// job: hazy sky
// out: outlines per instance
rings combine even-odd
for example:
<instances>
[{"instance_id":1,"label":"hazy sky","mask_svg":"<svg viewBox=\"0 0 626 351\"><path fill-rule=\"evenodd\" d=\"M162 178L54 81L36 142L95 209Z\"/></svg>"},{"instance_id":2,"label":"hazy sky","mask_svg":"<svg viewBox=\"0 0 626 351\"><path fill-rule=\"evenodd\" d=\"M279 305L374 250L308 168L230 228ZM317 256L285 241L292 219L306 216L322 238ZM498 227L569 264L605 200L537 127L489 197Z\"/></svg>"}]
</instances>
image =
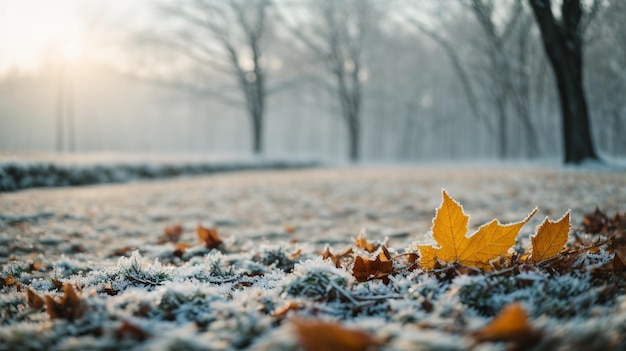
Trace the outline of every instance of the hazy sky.
<instances>
[{"instance_id":1,"label":"hazy sky","mask_svg":"<svg viewBox=\"0 0 626 351\"><path fill-rule=\"evenodd\" d=\"M55 56L71 60L77 60L105 55L112 38L118 37L150 15L150 4L155 1L142 0L0 0L0 74L11 68L17 68L21 70L36 70L47 57Z\"/></svg>"}]
</instances>

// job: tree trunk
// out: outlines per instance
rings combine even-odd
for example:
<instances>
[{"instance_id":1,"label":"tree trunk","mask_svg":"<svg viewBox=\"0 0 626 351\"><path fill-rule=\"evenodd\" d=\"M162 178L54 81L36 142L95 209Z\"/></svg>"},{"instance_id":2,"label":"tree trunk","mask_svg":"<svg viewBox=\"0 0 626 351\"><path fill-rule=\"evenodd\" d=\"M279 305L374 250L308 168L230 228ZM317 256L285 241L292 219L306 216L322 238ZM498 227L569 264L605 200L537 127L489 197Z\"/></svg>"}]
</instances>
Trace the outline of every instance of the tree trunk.
<instances>
[{"instance_id":1,"label":"tree trunk","mask_svg":"<svg viewBox=\"0 0 626 351\"><path fill-rule=\"evenodd\" d=\"M353 115L354 116L349 117L348 127L349 131L349 153L350 161L355 162L359 160L360 158L359 146L360 142L360 130L359 121L357 116Z\"/></svg>"},{"instance_id":2,"label":"tree trunk","mask_svg":"<svg viewBox=\"0 0 626 351\"><path fill-rule=\"evenodd\" d=\"M263 151L262 145L263 145L263 115L262 111L258 111L253 113L251 117L252 121L253 146L253 151L255 155L261 155Z\"/></svg>"},{"instance_id":3,"label":"tree trunk","mask_svg":"<svg viewBox=\"0 0 626 351\"><path fill-rule=\"evenodd\" d=\"M56 151L59 152L63 151L64 147L64 110L65 100L65 67L61 66L57 79L57 88L56 111L55 110L56 118Z\"/></svg>"},{"instance_id":4,"label":"tree trunk","mask_svg":"<svg viewBox=\"0 0 626 351\"><path fill-rule=\"evenodd\" d=\"M562 123L565 151L565 163L579 163L586 159L598 159L592 142L587 106L582 81L582 69L581 64L566 60L563 60L559 63L553 63L554 71L557 79L562 115Z\"/></svg>"},{"instance_id":5,"label":"tree trunk","mask_svg":"<svg viewBox=\"0 0 626 351\"><path fill-rule=\"evenodd\" d=\"M562 19L559 23L554 17L552 13L549 0L529 0L532 9L540 29L545 50L556 78L560 101L562 118L562 128L564 148L564 163L579 163L585 160L598 160L592 141L588 111L583 85L583 71L582 58L583 42L579 25L582 15L582 6L579 0L563 0L562 9Z\"/></svg>"},{"instance_id":6,"label":"tree trunk","mask_svg":"<svg viewBox=\"0 0 626 351\"><path fill-rule=\"evenodd\" d=\"M506 99L504 95L498 92L498 96L496 99L496 103L498 114L498 125L499 129L498 134L499 156L500 159L506 159L509 155L508 125L508 117L507 112Z\"/></svg>"}]
</instances>

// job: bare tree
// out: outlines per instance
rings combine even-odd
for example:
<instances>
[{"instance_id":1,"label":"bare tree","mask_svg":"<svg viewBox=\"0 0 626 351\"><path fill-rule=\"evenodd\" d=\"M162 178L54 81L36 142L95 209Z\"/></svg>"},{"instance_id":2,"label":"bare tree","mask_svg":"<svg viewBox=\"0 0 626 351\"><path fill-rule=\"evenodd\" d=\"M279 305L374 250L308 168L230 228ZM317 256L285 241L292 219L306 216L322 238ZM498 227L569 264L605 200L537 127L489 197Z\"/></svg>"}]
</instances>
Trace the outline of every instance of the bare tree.
<instances>
[{"instance_id":1,"label":"bare tree","mask_svg":"<svg viewBox=\"0 0 626 351\"><path fill-rule=\"evenodd\" d=\"M488 46L486 52L491 66L490 75L494 86L493 93L499 121L499 142L501 157L506 157L510 155L509 134L509 120L508 107L511 103L516 110L530 140L531 154L537 153L534 149L536 132L530 118L527 95L524 91L522 84L515 84L522 81L524 76L510 63L518 58L525 59L524 56L513 57L507 47L507 42L511 41L517 28L521 26L521 35L527 35L529 28L523 18L524 13L521 0L515 0L507 10L505 20L501 26L496 25L496 7L493 0L471 0L468 4L481 27L487 40ZM526 50L523 46L520 50ZM522 39L521 44L525 44ZM522 63L518 62L518 66Z\"/></svg>"},{"instance_id":2,"label":"bare tree","mask_svg":"<svg viewBox=\"0 0 626 351\"><path fill-rule=\"evenodd\" d=\"M485 124L490 133L494 133L494 127L489 121L485 119L478 103L478 99L469 73L463 64L463 60L453 42L445 36L444 32L430 27L413 16L407 16L407 21L415 26L420 32L424 34L441 47L448 58L454 70L460 81L467 102L475 119Z\"/></svg>"},{"instance_id":3,"label":"bare tree","mask_svg":"<svg viewBox=\"0 0 626 351\"><path fill-rule=\"evenodd\" d=\"M74 103L74 77L73 68L65 59L59 63L56 79L57 81L57 91L55 104L56 136L56 151L59 152L65 151L76 152L76 135Z\"/></svg>"},{"instance_id":4,"label":"bare tree","mask_svg":"<svg viewBox=\"0 0 626 351\"><path fill-rule=\"evenodd\" d=\"M215 71L225 73L234 78L241 93L252 128L253 152L260 155L263 150L263 134L267 95L266 80L266 69L264 63L264 39L268 31L267 17L270 0L182 0L177 2L161 6L164 12L180 20L183 25L174 36L153 38L162 44L183 54L194 62ZM207 92L223 99L229 99L221 91Z\"/></svg>"},{"instance_id":5,"label":"bare tree","mask_svg":"<svg viewBox=\"0 0 626 351\"><path fill-rule=\"evenodd\" d=\"M538 144L536 140L536 130L531 118L531 107L529 83L530 75L526 69L529 60L528 51L532 15L526 13L521 0L499 3L493 0L461 0L457 2L470 10L483 36L476 36L472 46L481 48L477 54L478 62L472 63L467 58L460 38L455 38L450 24L458 22L458 17L450 18L453 9L448 6L447 11L443 12L441 8L431 9L433 13L427 20L420 19L422 13L415 13L408 12L403 14L406 20L422 33L439 45L448 58L459 81L473 116L486 127L487 131L496 138L497 148L500 158L512 156L511 124L512 120L511 112L515 113L525 132L523 141L528 141L528 155L537 155ZM479 100L481 93L489 97L488 108L483 107ZM495 120L488 119L488 109L494 110ZM464 26L464 32L470 30ZM428 8L420 8L421 12Z\"/></svg>"},{"instance_id":6,"label":"bare tree","mask_svg":"<svg viewBox=\"0 0 626 351\"><path fill-rule=\"evenodd\" d=\"M585 76L585 86L590 109L590 119L594 125L595 135L603 135L596 142L596 148L612 155L626 155L626 139L622 137L626 131L626 101L621 97L626 95L626 73L623 69L626 65L626 2L617 0L604 1L598 17L585 32Z\"/></svg>"},{"instance_id":7,"label":"bare tree","mask_svg":"<svg viewBox=\"0 0 626 351\"><path fill-rule=\"evenodd\" d=\"M351 161L358 161L360 157L361 112L364 84L367 75L364 65L364 42L376 20L374 13L374 5L368 0L310 0L306 3L312 17L305 23L299 22L298 26L283 13L280 17L283 23L298 40L312 52L323 65L326 72L333 78L334 82L330 87L338 98L341 110L341 116L347 128L349 144L349 156Z\"/></svg>"},{"instance_id":8,"label":"bare tree","mask_svg":"<svg viewBox=\"0 0 626 351\"><path fill-rule=\"evenodd\" d=\"M563 0L561 6L561 18L557 19L553 13L551 0L529 0L532 9L541 32L542 39L546 53L552 66L555 76L560 99L564 148L564 163L579 163L585 160L594 160L598 159L591 136L589 116L583 82L583 18L584 10L580 0Z\"/></svg>"}]
</instances>

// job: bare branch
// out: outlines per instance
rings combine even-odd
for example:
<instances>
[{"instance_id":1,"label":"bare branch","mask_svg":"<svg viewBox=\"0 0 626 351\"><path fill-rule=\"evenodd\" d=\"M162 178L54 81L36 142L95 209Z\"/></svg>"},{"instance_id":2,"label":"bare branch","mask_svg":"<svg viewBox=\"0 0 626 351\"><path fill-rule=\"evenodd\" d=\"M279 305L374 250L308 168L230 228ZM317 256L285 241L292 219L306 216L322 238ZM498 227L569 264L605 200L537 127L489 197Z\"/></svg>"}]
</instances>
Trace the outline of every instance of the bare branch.
<instances>
[{"instance_id":1,"label":"bare branch","mask_svg":"<svg viewBox=\"0 0 626 351\"><path fill-rule=\"evenodd\" d=\"M485 124L490 133L495 132L495 126L481 114L476 102L477 98L470 80L469 75L462 64L462 60L452 44L435 30L430 29L418 20L414 18L406 18L407 21L412 24L421 32L430 38L436 43L440 45L452 63L453 67L460 79L467 102L472 110L472 114L474 118Z\"/></svg>"}]
</instances>

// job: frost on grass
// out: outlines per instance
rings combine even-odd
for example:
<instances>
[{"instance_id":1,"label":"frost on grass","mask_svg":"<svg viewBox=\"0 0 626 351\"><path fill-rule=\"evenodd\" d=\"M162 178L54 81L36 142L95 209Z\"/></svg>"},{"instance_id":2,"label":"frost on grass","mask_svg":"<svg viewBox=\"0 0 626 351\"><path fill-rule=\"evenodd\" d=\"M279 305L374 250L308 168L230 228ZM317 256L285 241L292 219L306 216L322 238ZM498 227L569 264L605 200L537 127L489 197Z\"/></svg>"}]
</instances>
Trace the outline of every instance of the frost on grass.
<instances>
[{"instance_id":1,"label":"frost on grass","mask_svg":"<svg viewBox=\"0 0 626 351\"><path fill-rule=\"evenodd\" d=\"M517 302L527 312L531 327L542 337L533 346L537 350L568 349L612 349L625 347L626 307L624 269L614 237L610 242L600 237L589 245L573 243L563 252L542 262L530 262L523 257L524 247L514 247L512 258L484 270L454 262L441 262L434 258L431 266L421 267L414 251L399 252L379 244L369 251L363 238L350 247L321 251L314 245L285 242L230 244L210 249L202 244L177 252L171 245L154 249L149 245L127 257L98 259L86 256L47 258L37 263L45 269L34 269L33 261L10 261L3 265L0 276L0 349L94 350L127 349L165 350L176 349L203 350L298 350L302 347L297 325L298 320L332 323L367 334L376 342L375 349L390 350L436 349L461 350L477 346L474 333L489 324L507 306ZM360 281L354 277L354 267L357 256L364 260L392 260L391 270L382 280L371 275ZM507 345L489 343L479 345L478 349L502 349ZM80 313L64 314L62 306L70 308L80 306ZM68 285L76 295L68 299ZM34 295L46 301L43 305Z\"/></svg>"},{"instance_id":2,"label":"frost on grass","mask_svg":"<svg viewBox=\"0 0 626 351\"><path fill-rule=\"evenodd\" d=\"M0 345L10 345L10 349L110 349L119 345L149 349L185 348L194 350L215 349L297 349L297 340L291 335L290 317L336 320L385 340L384 349L399 350L421 347L464 349L474 342L467 334L483 325L504 306L514 301L520 301L538 325L547 335L537 347L545 349L565 343L594 347L609 346L621 339L626 318L626 300L605 294L606 285L597 282L591 272L579 271L563 274L537 270L511 275L496 271L489 274L443 274L435 271L399 270L386 284L377 279L359 283L353 277L349 266L339 268L329 259L324 259L308 246L301 259L289 273L279 263L282 256L278 252L290 252L294 246L285 242L281 251L274 246L257 250L260 256L244 252L223 253L214 250L201 257L196 256L177 266L165 265L134 252L130 257L122 257L113 265L92 265L90 271L81 268L85 263L61 258L53 263L50 277L77 287L78 294L88 307L86 313L78 320L50 319L45 310L28 307L24 291L28 286L39 294L58 297L62 294L50 280L22 274L20 292L13 286L3 286L0 300L2 323L0 330ZM611 258L607 252L586 255L580 264L591 269ZM14 261L3 266L3 275L24 273ZM285 314L277 315L276 310L288 303L294 303ZM603 337L593 337L600 330ZM277 256L277 260L262 259Z\"/></svg>"}]
</instances>

